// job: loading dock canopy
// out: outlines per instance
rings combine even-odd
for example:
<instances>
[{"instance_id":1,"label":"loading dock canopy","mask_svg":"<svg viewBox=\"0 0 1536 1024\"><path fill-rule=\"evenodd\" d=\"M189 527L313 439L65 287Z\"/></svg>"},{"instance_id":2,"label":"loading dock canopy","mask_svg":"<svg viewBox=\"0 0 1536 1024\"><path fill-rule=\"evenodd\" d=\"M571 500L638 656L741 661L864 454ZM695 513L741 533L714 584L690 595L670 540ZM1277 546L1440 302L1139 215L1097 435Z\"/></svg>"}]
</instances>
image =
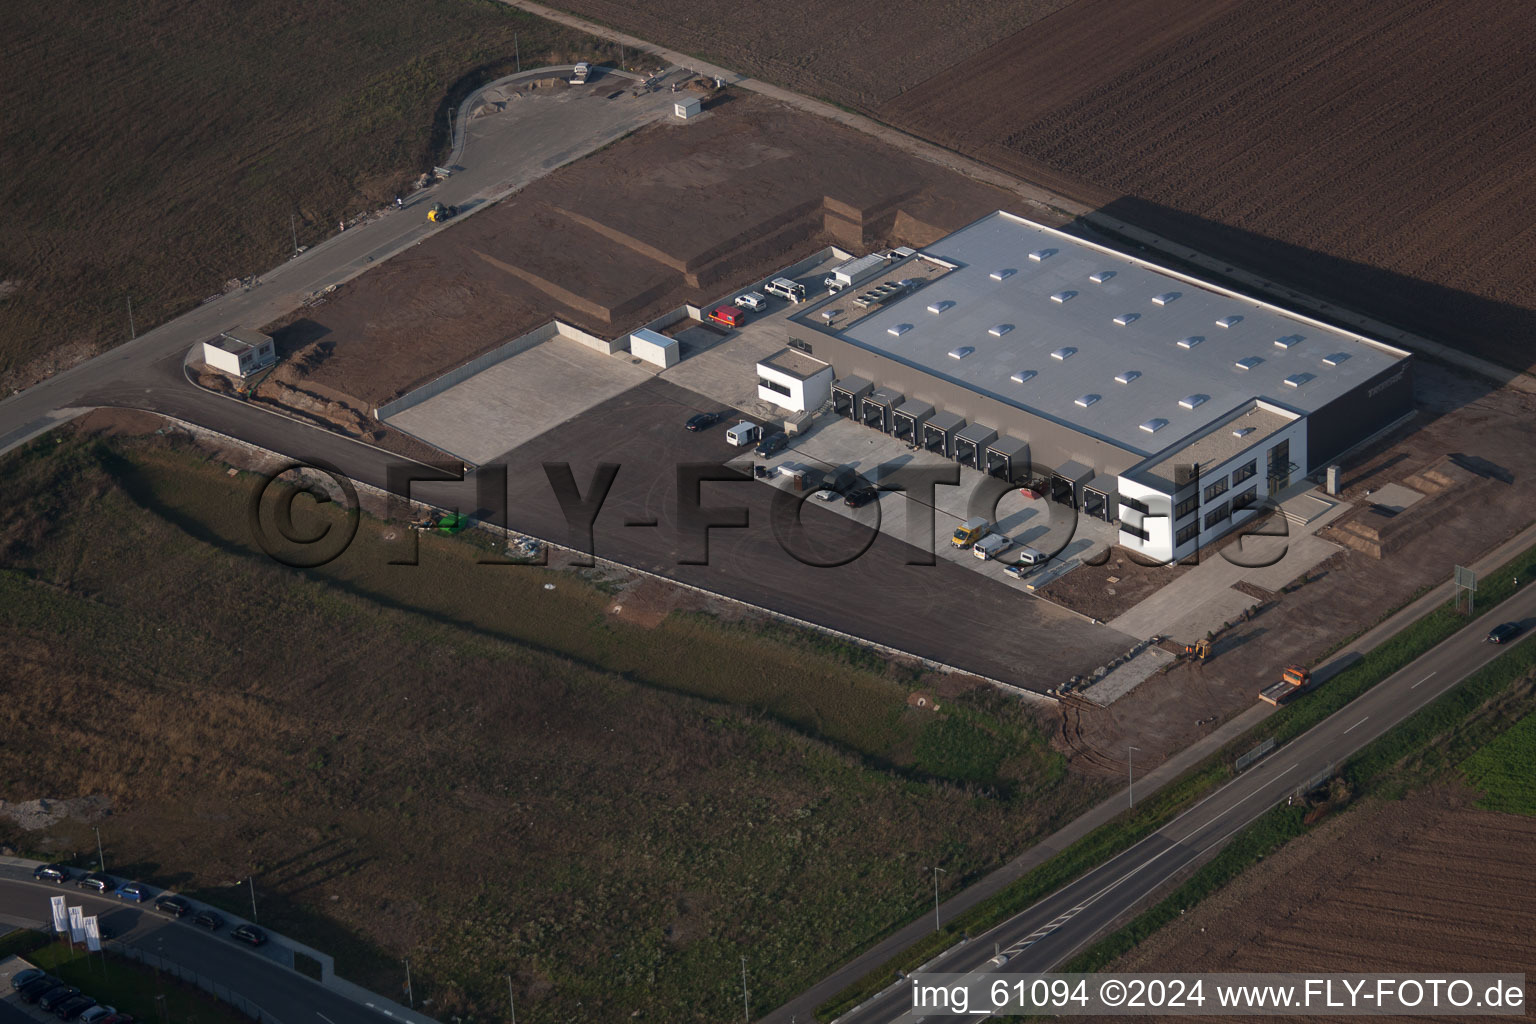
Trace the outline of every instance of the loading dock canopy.
<instances>
[{"instance_id":1,"label":"loading dock canopy","mask_svg":"<svg viewBox=\"0 0 1536 1024\"><path fill-rule=\"evenodd\" d=\"M875 390L865 398L866 402L875 403L890 408L900 404L904 399L904 395L884 387Z\"/></svg>"},{"instance_id":2,"label":"loading dock canopy","mask_svg":"<svg viewBox=\"0 0 1536 1024\"><path fill-rule=\"evenodd\" d=\"M834 412L839 415L856 419L859 415L859 401L873 389L873 383L856 375L832 382L831 390Z\"/></svg>"},{"instance_id":3,"label":"loading dock canopy","mask_svg":"<svg viewBox=\"0 0 1536 1024\"><path fill-rule=\"evenodd\" d=\"M892 433L899 439L911 441L915 443L921 441L921 430L934 411L931 404L913 400L904 403L892 412Z\"/></svg>"},{"instance_id":4,"label":"loading dock canopy","mask_svg":"<svg viewBox=\"0 0 1536 1024\"><path fill-rule=\"evenodd\" d=\"M1030 468L1028 443L1008 435L1004 435L986 446L986 468L989 473L1010 481L1019 479L1027 475Z\"/></svg>"},{"instance_id":5,"label":"loading dock canopy","mask_svg":"<svg viewBox=\"0 0 1536 1024\"><path fill-rule=\"evenodd\" d=\"M966 426L966 421L957 415L947 412L937 412L923 425L923 448L947 456L952 453L953 439L957 432Z\"/></svg>"},{"instance_id":6,"label":"loading dock canopy","mask_svg":"<svg viewBox=\"0 0 1536 1024\"><path fill-rule=\"evenodd\" d=\"M881 388L862 398L860 421L866 425L882 431L889 431L892 425L891 408L903 401L904 395L886 388Z\"/></svg>"},{"instance_id":7,"label":"loading dock canopy","mask_svg":"<svg viewBox=\"0 0 1536 1024\"><path fill-rule=\"evenodd\" d=\"M955 434L953 457L962 464L978 468L984 468L984 459L982 453L987 445L997 438L997 432L993 428L980 424L972 424Z\"/></svg>"},{"instance_id":8,"label":"loading dock canopy","mask_svg":"<svg viewBox=\"0 0 1536 1024\"><path fill-rule=\"evenodd\" d=\"M1095 476L1093 469L1075 460L1071 460L1054 471L1054 475L1072 484L1076 487L1085 484Z\"/></svg>"}]
</instances>

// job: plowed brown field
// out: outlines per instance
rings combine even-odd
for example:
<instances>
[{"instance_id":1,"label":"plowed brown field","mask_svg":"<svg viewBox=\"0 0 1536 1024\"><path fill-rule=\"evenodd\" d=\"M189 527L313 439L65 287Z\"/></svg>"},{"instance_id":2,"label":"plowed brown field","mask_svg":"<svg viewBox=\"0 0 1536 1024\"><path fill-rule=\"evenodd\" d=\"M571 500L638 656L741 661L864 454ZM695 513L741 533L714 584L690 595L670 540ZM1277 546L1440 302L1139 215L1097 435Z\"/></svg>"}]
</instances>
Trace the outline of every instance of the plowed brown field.
<instances>
[{"instance_id":1,"label":"plowed brown field","mask_svg":"<svg viewBox=\"0 0 1536 1024\"><path fill-rule=\"evenodd\" d=\"M1404 801L1368 806L1346 814L1287 846L1107 969L1116 971L1201 972L1399 972L1456 971L1536 974L1536 862L1529 853L1536 840L1536 819L1475 809L1475 792L1447 785Z\"/></svg>"},{"instance_id":2,"label":"plowed brown field","mask_svg":"<svg viewBox=\"0 0 1536 1024\"><path fill-rule=\"evenodd\" d=\"M1102 207L1119 218L1295 288L1514 367L1536 366L1536 219L1536 116L1529 101L1536 78L1536 8L1518 4L1455 4L1438 0L1317 0L1284 4L1205 0L1176 9L1146 0L1082 0L877 108L881 119Z\"/></svg>"}]
</instances>

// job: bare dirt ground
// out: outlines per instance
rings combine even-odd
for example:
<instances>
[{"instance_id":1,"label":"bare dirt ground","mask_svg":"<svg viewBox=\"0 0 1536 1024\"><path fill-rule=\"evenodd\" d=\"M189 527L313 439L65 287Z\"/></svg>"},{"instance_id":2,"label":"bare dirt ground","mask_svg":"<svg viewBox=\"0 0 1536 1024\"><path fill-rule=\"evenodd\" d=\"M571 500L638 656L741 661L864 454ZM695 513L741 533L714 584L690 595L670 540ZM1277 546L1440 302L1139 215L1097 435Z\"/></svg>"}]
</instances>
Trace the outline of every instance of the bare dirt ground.
<instances>
[{"instance_id":1,"label":"bare dirt ground","mask_svg":"<svg viewBox=\"0 0 1536 1024\"><path fill-rule=\"evenodd\" d=\"M322 305L297 312L280 324L274 336L291 369L276 375L290 385L352 396L361 412L556 317L606 337L616 336L683 302L705 302L832 242L861 251L890 244L924 244L1010 202L1009 195L871 141L866 136L757 97L728 93L696 124L657 124L558 171L343 287Z\"/></svg>"},{"instance_id":2,"label":"bare dirt ground","mask_svg":"<svg viewBox=\"0 0 1536 1024\"><path fill-rule=\"evenodd\" d=\"M1526 102L1536 58L1536 15L1529 6L1362 0L1261 5L1212 0L1182 5L1176 17L1153 0L1081 0L877 107L880 119L1102 208L1103 212L1284 284L1515 368L1536 367L1536 278L1518 271L1536 257L1536 223L1510 214L1536 204L1536 117Z\"/></svg>"},{"instance_id":3,"label":"bare dirt ground","mask_svg":"<svg viewBox=\"0 0 1536 1024\"><path fill-rule=\"evenodd\" d=\"M1346 635L1362 631L1426 587L1448 579L1454 565L1466 563L1529 524L1536 510L1536 398L1511 389L1489 391L1474 378L1421 362L1416 368L1416 396L1422 412L1406 433L1391 436L1344 464L1342 497L1351 502L1368 503L1367 491L1406 480L1454 455L1486 471L1462 489L1419 501L1401 517L1436 516L1434 528L1410 540L1382 560L1346 548L1311 573L1308 581L1217 637L1214 656L1206 662L1185 662L1150 678L1105 710L1062 708L1073 742L1068 751L1079 771L1124 775L1126 743L1142 748L1136 763L1152 766L1255 702L1258 690L1286 663L1312 664ZM1086 568L1072 574L1087 573L1085 588L1103 580L1108 568Z\"/></svg>"},{"instance_id":4,"label":"bare dirt ground","mask_svg":"<svg viewBox=\"0 0 1536 1024\"><path fill-rule=\"evenodd\" d=\"M1536 863L1528 853L1536 839L1536 819L1474 808L1475 792L1449 783L1402 801L1371 803L1340 816L1286 846L1106 969L1129 972L1403 972L1447 971L1536 973Z\"/></svg>"},{"instance_id":5,"label":"bare dirt ground","mask_svg":"<svg viewBox=\"0 0 1536 1024\"><path fill-rule=\"evenodd\" d=\"M976 0L963 4L941 4L915 0L863 0L828 5L811 0L700 6L677 0L652 0L640 5L617 0L564 0L555 6L715 63L811 95L850 105L870 107L959 62L971 60L979 42L1011 34L1069 5L1072 0Z\"/></svg>"},{"instance_id":6,"label":"bare dirt ground","mask_svg":"<svg viewBox=\"0 0 1536 1024\"><path fill-rule=\"evenodd\" d=\"M1104 622L1108 621L1127 611L1187 571L1187 566L1146 564L1123 548L1113 547L1105 564L1098 566L1082 566L1053 581L1040 591L1041 595L1059 604Z\"/></svg>"}]
</instances>

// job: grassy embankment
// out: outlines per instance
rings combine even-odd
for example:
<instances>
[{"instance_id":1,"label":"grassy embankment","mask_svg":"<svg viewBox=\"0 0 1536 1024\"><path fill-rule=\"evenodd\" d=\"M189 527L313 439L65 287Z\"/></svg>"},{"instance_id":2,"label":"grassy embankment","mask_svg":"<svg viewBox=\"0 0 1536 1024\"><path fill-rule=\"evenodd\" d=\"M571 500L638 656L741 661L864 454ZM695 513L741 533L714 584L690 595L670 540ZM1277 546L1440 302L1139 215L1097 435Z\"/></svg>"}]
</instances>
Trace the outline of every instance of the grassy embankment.
<instances>
[{"instance_id":1,"label":"grassy embankment","mask_svg":"<svg viewBox=\"0 0 1536 1024\"><path fill-rule=\"evenodd\" d=\"M423 536L419 566L390 566L383 525L364 518L357 541L340 560L316 571L288 570L256 551L244 513L254 480L165 445L42 441L0 462L12 510L0 539L0 611L11 624L0 653L15 667L0 751L0 787L18 797L106 793L115 803L103 833L114 869L182 889L241 914L250 903L241 879L254 874L263 924L335 954L343 974L398 996L398 957L410 956L417 995L436 1013L496 1010L510 970L530 1016L718 1020L739 1004L740 955L747 955L754 1009L767 1010L928 905L930 864L946 867L945 888L962 885L1101 795L1099 785L1070 778L1028 710L983 690L944 702L953 712L939 717L906 705L911 687L936 682L815 634L692 613L646 628L613 615L613 583L549 568L476 566L484 552L468 540ZM86 827L55 833L65 852L95 847ZM36 835L2 837L41 853Z\"/></svg>"},{"instance_id":2,"label":"grassy embankment","mask_svg":"<svg viewBox=\"0 0 1536 1024\"><path fill-rule=\"evenodd\" d=\"M141 333L215 293L231 278L263 273L292 253L294 214L299 245L315 243L335 232L340 219L381 206L431 164L446 140L447 110L483 82L514 70L516 45L523 67L617 56L617 47L485 0L281 0L254 5L184 4L166 0L102 3L68 0L61 4L16 6L10 10L6 59L0 62L0 92L8 98L0 119L0 207L8 241L0 257L0 380L48 351L67 358L128 339L128 300Z\"/></svg>"},{"instance_id":3,"label":"grassy embankment","mask_svg":"<svg viewBox=\"0 0 1536 1024\"><path fill-rule=\"evenodd\" d=\"M1234 774L1234 758L1270 737L1281 743L1304 732L1467 625L1465 617L1448 601L1377 647L1316 690L1279 709L1263 723L1128 812L1099 827L998 894L976 906L840 993L817 1010L819 1019L831 1019L888 986L898 970L911 971L966 935L974 935L1000 922L1154 832ZM1279 808L1255 826L1208 869L1206 885L1218 885L1221 871L1235 870L1285 838L1300 821ZM1479 581L1478 612L1489 610L1515 592L1517 579L1536 577L1535 548L1522 553Z\"/></svg>"}]
</instances>

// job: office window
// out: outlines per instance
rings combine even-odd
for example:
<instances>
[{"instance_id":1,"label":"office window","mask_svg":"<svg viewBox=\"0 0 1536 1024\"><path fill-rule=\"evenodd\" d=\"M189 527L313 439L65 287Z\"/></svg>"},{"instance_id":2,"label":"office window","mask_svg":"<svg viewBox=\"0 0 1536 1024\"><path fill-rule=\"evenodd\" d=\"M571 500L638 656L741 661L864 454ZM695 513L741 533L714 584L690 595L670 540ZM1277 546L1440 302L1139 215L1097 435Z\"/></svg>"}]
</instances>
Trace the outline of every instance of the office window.
<instances>
[{"instance_id":1,"label":"office window","mask_svg":"<svg viewBox=\"0 0 1536 1024\"><path fill-rule=\"evenodd\" d=\"M1121 496L1119 500L1122 507L1131 509L1145 515L1150 514L1150 508L1146 503L1137 499Z\"/></svg>"},{"instance_id":2,"label":"office window","mask_svg":"<svg viewBox=\"0 0 1536 1024\"><path fill-rule=\"evenodd\" d=\"M1175 521L1181 520L1195 511L1198 506L1199 500L1198 492L1181 501L1175 508L1174 513Z\"/></svg>"},{"instance_id":3,"label":"office window","mask_svg":"<svg viewBox=\"0 0 1536 1024\"><path fill-rule=\"evenodd\" d=\"M1138 538L1144 542L1150 540L1150 535L1145 529L1122 522L1120 528L1123 532Z\"/></svg>"},{"instance_id":4,"label":"office window","mask_svg":"<svg viewBox=\"0 0 1536 1024\"><path fill-rule=\"evenodd\" d=\"M1256 502L1256 486L1247 489L1241 492L1232 499L1231 504L1234 512L1248 508Z\"/></svg>"},{"instance_id":5,"label":"office window","mask_svg":"<svg viewBox=\"0 0 1536 1024\"><path fill-rule=\"evenodd\" d=\"M1227 491L1229 484L1228 478L1224 476L1207 486L1204 491L1204 500L1210 501Z\"/></svg>"},{"instance_id":6,"label":"office window","mask_svg":"<svg viewBox=\"0 0 1536 1024\"><path fill-rule=\"evenodd\" d=\"M1199 523L1197 521L1182 529L1178 532L1175 538L1175 547L1179 547L1194 540L1198 536L1199 530Z\"/></svg>"},{"instance_id":7,"label":"office window","mask_svg":"<svg viewBox=\"0 0 1536 1024\"><path fill-rule=\"evenodd\" d=\"M759 378L759 385L782 395L789 396L791 393L789 388L777 382L764 378Z\"/></svg>"},{"instance_id":8,"label":"office window","mask_svg":"<svg viewBox=\"0 0 1536 1024\"><path fill-rule=\"evenodd\" d=\"M1232 484L1240 483L1256 475L1257 471L1257 461L1253 460L1246 464L1237 468L1232 474Z\"/></svg>"},{"instance_id":9,"label":"office window","mask_svg":"<svg viewBox=\"0 0 1536 1024\"><path fill-rule=\"evenodd\" d=\"M1231 511L1229 503L1224 502L1206 514L1204 521L1204 525L1206 529L1210 529L1224 521L1230 519Z\"/></svg>"}]
</instances>

